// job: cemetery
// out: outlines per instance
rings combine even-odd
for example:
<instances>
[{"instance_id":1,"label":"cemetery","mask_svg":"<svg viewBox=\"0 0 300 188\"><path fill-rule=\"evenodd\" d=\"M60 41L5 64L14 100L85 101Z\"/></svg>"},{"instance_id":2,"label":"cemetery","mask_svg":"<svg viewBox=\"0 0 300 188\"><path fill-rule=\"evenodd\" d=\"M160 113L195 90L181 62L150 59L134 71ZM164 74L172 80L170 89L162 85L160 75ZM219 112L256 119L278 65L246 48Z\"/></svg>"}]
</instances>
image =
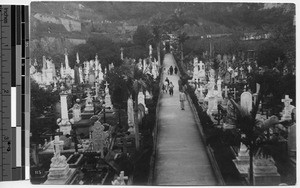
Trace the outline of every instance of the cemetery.
<instances>
[{"instance_id":1,"label":"cemetery","mask_svg":"<svg viewBox=\"0 0 300 188\"><path fill-rule=\"evenodd\" d=\"M131 26L135 31L130 40L124 42L122 36L130 33L112 34L119 37L120 41L108 37L99 31L94 28L92 37L87 38L86 43L73 46L65 44L59 47L60 51L43 49L36 45L32 54L30 68L31 89L30 178L32 184L59 185L168 185L185 185L258 186L295 185L297 181L296 174L296 79L295 46L289 46L295 42L295 26L291 20L295 7L289 4L279 4L269 9L253 4L234 3L228 6L228 10L220 8L218 3L210 6L219 10L221 15L231 8L237 11L238 7L252 15L258 11L258 16L254 18L271 27L282 24L290 30L283 35L279 35L271 29L240 34L233 28L228 27L227 23L212 19L200 23L194 8L199 7L205 8L206 3L184 4L185 9L176 8L163 16L153 13L145 25ZM77 17L81 14L87 16L89 12L96 11L91 19L100 18L94 6L109 6L104 3L80 4ZM222 27L215 24L230 28L232 33L226 33L225 29L222 34L208 32L201 27ZM251 26L255 23L239 18L227 16L231 20L230 24L244 22ZM282 19L269 21L270 17L262 19L267 12ZM166 4L152 3L158 10L150 10L159 13ZM212 13L217 14L212 8L208 8L210 12L200 14L204 17L210 17ZM115 3L112 7L127 7L126 3ZM132 17L126 11L122 13L113 13L120 16ZM76 7L76 3L64 3L64 12L69 5ZM170 7L177 7L177 3L170 3ZM38 23L42 29L47 23ZM48 4L58 9L58 4ZM31 30L38 32L35 24ZM132 3L132 7L144 5ZM84 5L91 8L85 10ZM124 22L124 26L132 24ZM82 32L86 26L82 24ZM234 22L237 18L241 22ZM110 21L104 20L109 25ZM88 34L82 33L82 37Z\"/></svg>"}]
</instances>

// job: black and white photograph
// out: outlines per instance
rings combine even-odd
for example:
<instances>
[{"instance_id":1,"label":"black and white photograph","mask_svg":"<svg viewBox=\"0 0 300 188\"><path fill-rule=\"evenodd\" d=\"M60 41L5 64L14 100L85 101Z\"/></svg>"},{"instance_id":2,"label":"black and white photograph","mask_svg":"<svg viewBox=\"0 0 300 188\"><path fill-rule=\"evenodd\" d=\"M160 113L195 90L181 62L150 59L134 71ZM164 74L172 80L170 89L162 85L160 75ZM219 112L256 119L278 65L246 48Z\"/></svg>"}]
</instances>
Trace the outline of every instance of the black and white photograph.
<instances>
[{"instance_id":1,"label":"black and white photograph","mask_svg":"<svg viewBox=\"0 0 300 188\"><path fill-rule=\"evenodd\" d=\"M29 8L30 52L30 183L42 185L74 185L203 186L268 186L293 185L297 184L296 171L296 4L286 2L278 3L254 2L217 2L101 1L32 1Z\"/></svg>"}]
</instances>

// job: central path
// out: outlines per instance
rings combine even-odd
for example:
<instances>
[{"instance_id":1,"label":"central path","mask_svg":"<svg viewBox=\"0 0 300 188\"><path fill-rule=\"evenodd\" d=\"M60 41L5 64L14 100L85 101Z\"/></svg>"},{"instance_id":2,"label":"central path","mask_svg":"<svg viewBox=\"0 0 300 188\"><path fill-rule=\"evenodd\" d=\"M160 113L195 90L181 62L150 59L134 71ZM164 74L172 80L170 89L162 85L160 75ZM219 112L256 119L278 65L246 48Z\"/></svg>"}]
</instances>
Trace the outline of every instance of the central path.
<instances>
[{"instance_id":1,"label":"central path","mask_svg":"<svg viewBox=\"0 0 300 188\"><path fill-rule=\"evenodd\" d=\"M195 118L188 101L185 101L185 110L180 110L178 83L179 75L167 75L167 73L163 73L163 81L167 76L174 85L174 95L172 96L166 93L162 94L159 102L158 123L157 148L154 173L154 180L153 185L217 185L217 180L214 173L207 155L205 146L201 139L200 134L197 127ZM168 69L171 65L175 68L175 60L172 54L166 54L162 65Z\"/></svg>"}]
</instances>

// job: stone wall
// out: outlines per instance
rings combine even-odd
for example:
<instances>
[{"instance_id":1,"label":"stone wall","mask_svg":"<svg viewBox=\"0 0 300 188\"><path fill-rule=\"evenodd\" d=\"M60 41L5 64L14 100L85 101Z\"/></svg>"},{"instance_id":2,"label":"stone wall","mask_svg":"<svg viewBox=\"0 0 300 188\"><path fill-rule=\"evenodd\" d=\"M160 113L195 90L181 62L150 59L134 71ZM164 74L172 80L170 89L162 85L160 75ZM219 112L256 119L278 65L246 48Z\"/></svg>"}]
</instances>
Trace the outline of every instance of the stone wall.
<instances>
[{"instance_id":1,"label":"stone wall","mask_svg":"<svg viewBox=\"0 0 300 188\"><path fill-rule=\"evenodd\" d=\"M61 24L65 27L66 30L70 32L75 31L81 31L81 22L73 20L74 19L68 19L64 18L56 17L50 15L46 15L38 13L36 13L33 17L42 22L42 23L46 23Z\"/></svg>"}]
</instances>

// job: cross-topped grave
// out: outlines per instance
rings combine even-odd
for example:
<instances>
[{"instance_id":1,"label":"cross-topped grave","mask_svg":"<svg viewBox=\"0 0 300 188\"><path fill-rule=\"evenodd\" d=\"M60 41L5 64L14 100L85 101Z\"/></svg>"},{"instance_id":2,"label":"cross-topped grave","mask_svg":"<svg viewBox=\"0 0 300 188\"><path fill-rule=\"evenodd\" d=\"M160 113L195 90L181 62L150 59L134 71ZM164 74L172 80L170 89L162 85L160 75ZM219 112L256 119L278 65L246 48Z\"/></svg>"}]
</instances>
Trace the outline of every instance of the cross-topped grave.
<instances>
[{"instance_id":1,"label":"cross-topped grave","mask_svg":"<svg viewBox=\"0 0 300 188\"><path fill-rule=\"evenodd\" d=\"M93 151L100 153L101 153L101 157L104 157L103 152L104 147L108 146L107 145L106 142L109 135L108 133L104 131L104 126L98 121L97 120L94 124L94 126L92 128L92 137L93 147Z\"/></svg>"},{"instance_id":2,"label":"cross-topped grave","mask_svg":"<svg viewBox=\"0 0 300 188\"><path fill-rule=\"evenodd\" d=\"M105 93L108 94L109 92L109 88L108 87L109 85L107 81L106 82L104 85L105 85Z\"/></svg>"},{"instance_id":3,"label":"cross-topped grave","mask_svg":"<svg viewBox=\"0 0 300 188\"><path fill-rule=\"evenodd\" d=\"M228 98L228 92L229 90L227 86L225 86L225 88L223 90L225 93L224 97L227 98Z\"/></svg>"},{"instance_id":4,"label":"cross-topped grave","mask_svg":"<svg viewBox=\"0 0 300 188\"><path fill-rule=\"evenodd\" d=\"M112 181L112 185L126 185L125 180L128 180L128 176L124 176L124 171L121 171L120 174L119 178L118 176L116 180Z\"/></svg>"},{"instance_id":5,"label":"cross-topped grave","mask_svg":"<svg viewBox=\"0 0 300 188\"><path fill-rule=\"evenodd\" d=\"M284 104L285 106L282 112L282 116L281 120L292 120L291 114L293 109L295 108L294 106L290 104L293 100L289 98L289 95L285 95L285 98L281 100Z\"/></svg>"}]
</instances>

